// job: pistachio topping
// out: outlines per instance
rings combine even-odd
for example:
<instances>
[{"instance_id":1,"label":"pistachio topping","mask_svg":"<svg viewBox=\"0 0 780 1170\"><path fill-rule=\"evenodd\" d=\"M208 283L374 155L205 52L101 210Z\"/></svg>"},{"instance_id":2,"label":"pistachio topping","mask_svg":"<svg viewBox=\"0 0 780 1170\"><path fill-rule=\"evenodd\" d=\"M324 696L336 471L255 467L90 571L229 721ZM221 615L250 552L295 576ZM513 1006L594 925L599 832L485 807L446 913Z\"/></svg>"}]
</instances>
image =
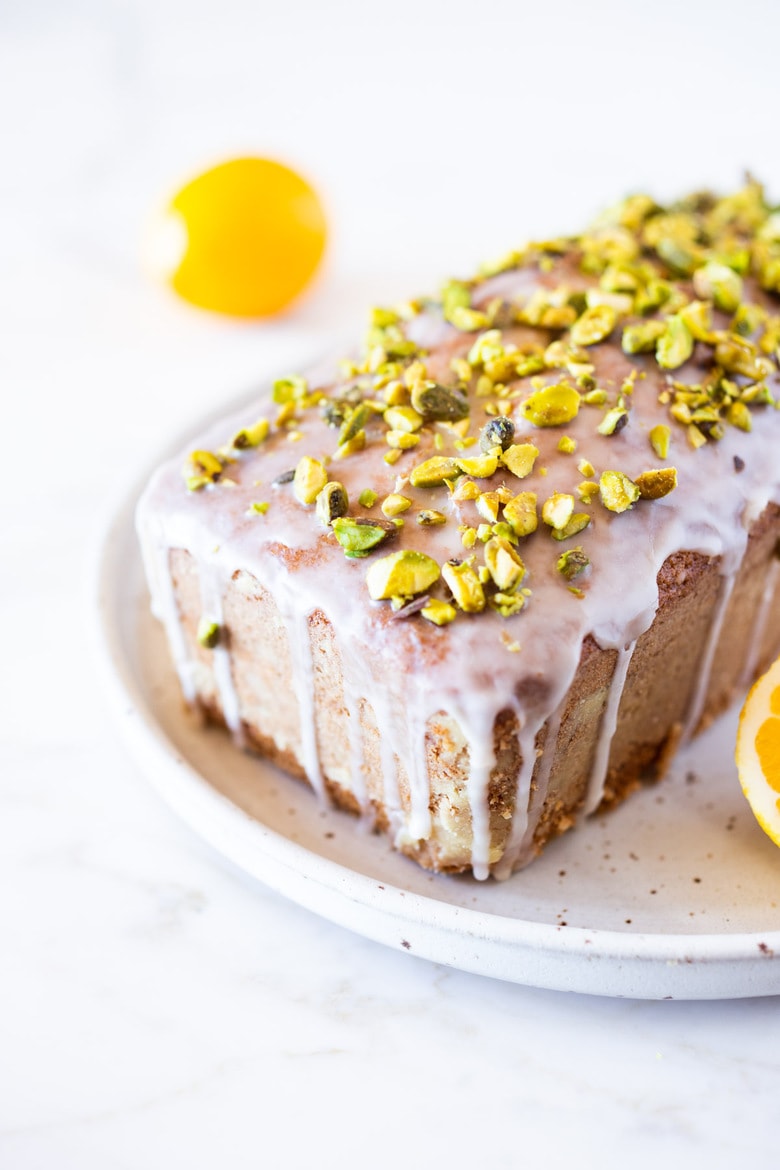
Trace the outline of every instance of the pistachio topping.
<instances>
[{"instance_id":1,"label":"pistachio topping","mask_svg":"<svg viewBox=\"0 0 780 1170\"><path fill-rule=\"evenodd\" d=\"M365 508L371 508L378 498L378 494L371 488L364 488L361 492L358 498L358 501L361 506Z\"/></svg>"},{"instance_id":2,"label":"pistachio topping","mask_svg":"<svg viewBox=\"0 0 780 1170\"><path fill-rule=\"evenodd\" d=\"M619 433L628 423L628 413L624 408L616 407L607 411L597 428L598 433L607 436Z\"/></svg>"},{"instance_id":3,"label":"pistachio topping","mask_svg":"<svg viewBox=\"0 0 780 1170\"><path fill-rule=\"evenodd\" d=\"M591 522L591 517L586 513L580 513L574 512L565 525L559 528L553 528L551 532L552 537L558 541L564 541L584 530Z\"/></svg>"},{"instance_id":4,"label":"pistachio topping","mask_svg":"<svg viewBox=\"0 0 780 1170\"><path fill-rule=\"evenodd\" d=\"M571 494L555 492L542 504L542 518L544 522L554 529L564 529L571 518L574 510L575 500Z\"/></svg>"},{"instance_id":5,"label":"pistachio topping","mask_svg":"<svg viewBox=\"0 0 780 1170\"><path fill-rule=\"evenodd\" d=\"M515 426L511 419L501 414L492 418L482 429L479 440L481 449L486 453L490 453L497 447L504 451L512 445L515 432Z\"/></svg>"},{"instance_id":6,"label":"pistachio topping","mask_svg":"<svg viewBox=\"0 0 780 1170\"><path fill-rule=\"evenodd\" d=\"M461 472L476 478L488 478L496 472L498 465L498 457L492 453L480 456L476 456L471 458L458 458L456 461L458 468Z\"/></svg>"},{"instance_id":7,"label":"pistachio topping","mask_svg":"<svg viewBox=\"0 0 780 1170\"><path fill-rule=\"evenodd\" d=\"M535 461L539 454L538 448L529 442L519 444L512 444L503 451L501 458L503 465L515 476L520 479L525 478L532 473Z\"/></svg>"},{"instance_id":8,"label":"pistachio topping","mask_svg":"<svg viewBox=\"0 0 780 1170\"><path fill-rule=\"evenodd\" d=\"M390 493L384 500L381 506L381 510L385 516L391 519L396 517L408 510L411 506L412 502L409 498L397 493Z\"/></svg>"},{"instance_id":9,"label":"pistachio topping","mask_svg":"<svg viewBox=\"0 0 780 1170\"><path fill-rule=\"evenodd\" d=\"M640 490L637 486L625 473L614 470L607 470L600 475L599 487L601 502L609 510L616 513L621 513L629 510L640 496Z\"/></svg>"},{"instance_id":10,"label":"pistachio topping","mask_svg":"<svg viewBox=\"0 0 780 1170\"><path fill-rule=\"evenodd\" d=\"M485 607L486 601L483 587L476 572L467 562L449 560L442 565L441 574L452 595L457 606L466 613L474 613L482 611Z\"/></svg>"},{"instance_id":11,"label":"pistachio topping","mask_svg":"<svg viewBox=\"0 0 780 1170\"><path fill-rule=\"evenodd\" d=\"M196 636L199 645L207 649L212 649L219 644L221 636L221 627L217 622L203 615L199 621Z\"/></svg>"},{"instance_id":12,"label":"pistachio topping","mask_svg":"<svg viewBox=\"0 0 780 1170\"><path fill-rule=\"evenodd\" d=\"M217 482L222 474L223 468L223 463L218 456L206 450L198 449L191 453L187 464L184 469L185 481L189 490L198 490L211 483Z\"/></svg>"},{"instance_id":13,"label":"pistachio topping","mask_svg":"<svg viewBox=\"0 0 780 1170\"><path fill-rule=\"evenodd\" d=\"M655 351L658 342L665 332L666 326L662 321L652 320L638 324L626 326L622 334L622 349L626 354L631 355L651 352Z\"/></svg>"},{"instance_id":14,"label":"pistachio topping","mask_svg":"<svg viewBox=\"0 0 780 1170\"><path fill-rule=\"evenodd\" d=\"M423 553L408 549L404 549L381 558L372 564L367 572L366 579L370 596L374 600L385 600L394 597L410 598L425 592L439 579L440 571L437 562Z\"/></svg>"},{"instance_id":15,"label":"pistachio topping","mask_svg":"<svg viewBox=\"0 0 780 1170\"><path fill-rule=\"evenodd\" d=\"M486 542L484 550L485 563L491 577L496 586L500 591L511 592L522 581L526 571L524 563L509 541L500 537L494 536Z\"/></svg>"},{"instance_id":16,"label":"pistachio topping","mask_svg":"<svg viewBox=\"0 0 780 1170\"><path fill-rule=\"evenodd\" d=\"M707 300L712 300L717 308L726 312L733 312L739 307L743 290L743 283L741 278L730 266L711 260L696 270L693 275L693 283L697 296Z\"/></svg>"},{"instance_id":17,"label":"pistachio topping","mask_svg":"<svg viewBox=\"0 0 780 1170\"><path fill-rule=\"evenodd\" d=\"M332 529L346 556L353 558L361 558L367 556L375 547L398 534L398 528L392 521L366 518L355 518L344 516L333 520Z\"/></svg>"},{"instance_id":18,"label":"pistachio topping","mask_svg":"<svg viewBox=\"0 0 780 1170\"><path fill-rule=\"evenodd\" d=\"M270 425L267 419L261 418L253 425L239 430L230 441L230 445L233 449L238 450L257 447L268 438Z\"/></svg>"},{"instance_id":19,"label":"pistachio topping","mask_svg":"<svg viewBox=\"0 0 780 1170\"><path fill-rule=\"evenodd\" d=\"M469 414L468 398L461 391L450 389L434 381L421 381L412 389L411 396L412 406L422 419L436 421L457 421L467 418Z\"/></svg>"},{"instance_id":20,"label":"pistachio topping","mask_svg":"<svg viewBox=\"0 0 780 1170\"><path fill-rule=\"evenodd\" d=\"M669 427L664 424L656 424L649 432L649 440L653 449L659 457L665 459L668 455L671 437L671 432Z\"/></svg>"},{"instance_id":21,"label":"pistachio topping","mask_svg":"<svg viewBox=\"0 0 780 1170\"><path fill-rule=\"evenodd\" d=\"M606 339L614 329L617 321L617 313L612 304L602 303L586 309L576 321L570 331L570 336L575 345L590 346L598 343Z\"/></svg>"},{"instance_id":22,"label":"pistachio topping","mask_svg":"<svg viewBox=\"0 0 780 1170\"><path fill-rule=\"evenodd\" d=\"M524 417L536 427L551 427L563 425L573 420L579 411L580 395L575 389L566 383L558 383L537 390L521 403L520 408Z\"/></svg>"},{"instance_id":23,"label":"pistachio topping","mask_svg":"<svg viewBox=\"0 0 780 1170\"><path fill-rule=\"evenodd\" d=\"M302 504L309 505L314 503L318 495L328 481L327 471L320 461L309 456L303 456L296 467L293 479L293 490L296 497Z\"/></svg>"},{"instance_id":24,"label":"pistachio topping","mask_svg":"<svg viewBox=\"0 0 780 1170\"><path fill-rule=\"evenodd\" d=\"M417 523L425 527L439 526L444 525L447 521L446 515L440 511L424 509L417 513Z\"/></svg>"},{"instance_id":25,"label":"pistachio topping","mask_svg":"<svg viewBox=\"0 0 780 1170\"><path fill-rule=\"evenodd\" d=\"M688 361L693 352L694 340L692 333L682 317L678 314L667 318L664 332L658 340L656 350L656 356L658 363L662 368L672 370L678 368Z\"/></svg>"},{"instance_id":26,"label":"pistachio topping","mask_svg":"<svg viewBox=\"0 0 780 1170\"><path fill-rule=\"evenodd\" d=\"M454 621L457 615L457 611L455 607L449 603L432 597L420 611L422 617L433 624L440 626L446 625Z\"/></svg>"},{"instance_id":27,"label":"pistachio topping","mask_svg":"<svg viewBox=\"0 0 780 1170\"><path fill-rule=\"evenodd\" d=\"M410 474L410 483L415 487L436 487L447 481L457 478L461 471L458 461L452 458L441 456L434 456L413 468Z\"/></svg>"},{"instance_id":28,"label":"pistachio topping","mask_svg":"<svg viewBox=\"0 0 780 1170\"><path fill-rule=\"evenodd\" d=\"M634 482L640 493L641 499L652 500L659 499L669 494L677 485L677 469L672 467L653 469L642 472L636 478Z\"/></svg>"},{"instance_id":29,"label":"pistachio topping","mask_svg":"<svg viewBox=\"0 0 780 1170\"><path fill-rule=\"evenodd\" d=\"M251 515L264 515L268 512L270 505L268 502L262 501L255 501L250 504L248 511Z\"/></svg>"},{"instance_id":30,"label":"pistachio topping","mask_svg":"<svg viewBox=\"0 0 780 1170\"><path fill-rule=\"evenodd\" d=\"M348 495L343 485L337 481L330 481L324 485L318 494L315 501L315 511L318 518L325 526L330 526L334 520L347 515L349 508Z\"/></svg>"},{"instance_id":31,"label":"pistachio topping","mask_svg":"<svg viewBox=\"0 0 780 1170\"><path fill-rule=\"evenodd\" d=\"M576 546L561 553L556 562L556 569L567 581L571 581L587 569L590 564L590 560L581 546Z\"/></svg>"},{"instance_id":32,"label":"pistachio topping","mask_svg":"<svg viewBox=\"0 0 780 1170\"><path fill-rule=\"evenodd\" d=\"M538 528L537 494L530 491L520 493L504 505L503 513L505 520L518 537L528 536Z\"/></svg>"}]
</instances>

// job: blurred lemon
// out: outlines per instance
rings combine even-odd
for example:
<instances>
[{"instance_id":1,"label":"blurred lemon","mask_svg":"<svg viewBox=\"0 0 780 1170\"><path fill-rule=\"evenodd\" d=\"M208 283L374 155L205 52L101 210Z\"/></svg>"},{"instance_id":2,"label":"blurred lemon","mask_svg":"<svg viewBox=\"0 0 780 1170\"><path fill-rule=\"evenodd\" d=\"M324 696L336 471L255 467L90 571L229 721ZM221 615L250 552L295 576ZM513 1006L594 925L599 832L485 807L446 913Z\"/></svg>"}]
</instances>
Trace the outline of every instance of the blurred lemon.
<instances>
[{"instance_id":1,"label":"blurred lemon","mask_svg":"<svg viewBox=\"0 0 780 1170\"><path fill-rule=\"evenodd\" d=\"M270 159L250 157L231 160L202 173L183 187L149 227L143 253L150 269L189 303L217 312L242 317L265 317L284 309L306 288L317 270L325 248L327 229L322 205L314 189L296 172Z\"/></svg>"},{"instance_id":2,"label":"blurred lemon","mask_svg":"<svg viewBox=\"0 0 780 1170\"><path fill-rule=\"evenodd\" d=\"M737 738L736 759L742 788L761 827L776 844L780 845L780 658L754 686L750 692L741 713Z\"/></svg>"}]
</instances>

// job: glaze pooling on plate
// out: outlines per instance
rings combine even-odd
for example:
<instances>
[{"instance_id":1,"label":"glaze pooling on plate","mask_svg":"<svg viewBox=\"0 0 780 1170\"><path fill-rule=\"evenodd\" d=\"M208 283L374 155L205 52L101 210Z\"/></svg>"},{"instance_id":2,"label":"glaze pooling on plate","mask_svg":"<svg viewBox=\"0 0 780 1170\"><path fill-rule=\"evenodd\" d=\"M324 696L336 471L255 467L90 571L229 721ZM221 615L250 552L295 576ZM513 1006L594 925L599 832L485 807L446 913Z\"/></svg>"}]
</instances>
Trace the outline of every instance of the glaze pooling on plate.
<instances>
[{"instance_id":1,"label":"glaze pooling on plate","mask_svg":"<svg viewBox=\"0 0 780 1170\"><path fill-rule=\"evenodd\" d=\"M727 344L741 345L735 305L726 313L723 289L700 301L706 279L730 283L701 242L691 281L671 281L662 236L609 281L643 281L631 294L603 287L613 264L587 268L596 237L605 253L638 237L618 221L597 236L540 247L506 271L444 294L442 304L418 305L409 322L391 313L376 337L392 336L401 356L373 367L371 353L342 378L335 371L310 374L300 409L279 412L267 396L209 430L192 447L223 453L233 434L265 417L272 435L258 447L230 451L215 482L188 491L181 473L187 451L156 474L138 509L138 521L155 613L164 621L185 695L192 702L195 667L183 636L169 567L172 550L187 550L197 563L204 614L221 623L221 600L238 570L252 575L276 600L292 651L293 683L301 721L300 763L315 792L326 792L315 734L313 668L308 620L323 612L333 629L343 670L350 727L357 728L360 700L369 698L379 733L385 812L399 848L426 840L431 831L431 789L426 760L426 729L443 711L458 723L468 751L473 873L505 876L530 859L550 769L545 759L537 766L536 741L544 726L554 749L561 705L575 677L585 636L617 655L583 811L595 811L602 799L623 687L638 638L651 627L658 605L657 576L670 555L686 550L719 559L722 583L683 734L691 735L700 721L719 635L753 522L780 497L780 414L771 403L770 383L778 381L775 354L756 348L773 301L754 278L739 279L747 304L758 305L765 319L754 327L755 369L763 373L767 392L750 403L753 432L710 418L681 422L685 395L714 377L734 387L735 402L755 380L729 367ZM333 459L337 441L316 400L341 401L350 392L373 404L418 361L424 364L424 380L455 387L476 345L503 320L498 338L506 354L527 354L535 370L483 387L478 360L469 386L472 438L499 411L515 422L514 443L531 443L539 450L532 475L518 480L500 463L492 476L469 475L480 491L535 491L541 502L556 492L576 498L582 458L600 472L618 470L634 482L658 466L675 467L679 486L664 498L641 500L620 514L596 500L575 505L590 518L587 528L559 543L545 524L517 543L530 593L517 613L506 617L490 606L437 629L419 615L394 621L387 602L370 602L365 578L368 559L347 559L338 541L287 483L273 484L305 456L321 461L348 492L352 516L381 519L380 502L393 492L413 500L395 541L372 555L399 548L424 552L440 564L469 556L462 533L483 523L473 501L444 483L428 488L412 487L410 472L428 458L482 456L453 426L428 420L416 433L417 444L389 465L385 423L373 407L364 423L365 449ZM496 764L494 730L498 716L507 711L515 719L522 757L508 842L498 854L490 840L489 781ZM624 353L617 343L623 327L655 320L690 342L673 369L661 369L655 353ZM561 426L535 426L524 417L523 404L537 387L563 384L579 387L580 409ZM244 734L233 678L228 642L213 651L220 706L235 736ZM359 735L343 745L355 796L368 817L372 811L362 774ZM572 589L556 565L562 550L581 544L591 564ZM658 305L646 319L635 312L637 296L666 279L670 312ZM596 339L584 350L553 351L572 326L587 327ZM638 235L670 218L669 241L681 248L695 243L674 237L674 214L647 209ZM648 437L659 421L672 427L669 459L660 459ZM608 435L597 430L608 408L626 408L628 424ZM774 574L755 621L754 648L761 641L774 591ZM424 528L414 521L422 508L443 512L446 524ZM741 226L739 204L732 227L736 242L756 234ZM378 495L374 507L359 507L357 499L368 486ZM588 405L588 387L604 389L605 402ZM561 434L576 444L576 454L561 453ZM553 317L529 324L540 303ZM687 310L697 337L678 321ZM270 505L263 515L251 510L258 499ZM493 602L498 591L488 577L484 584ZM405 807L401 777L410 795Z\"/></svg>"}]
</instances>

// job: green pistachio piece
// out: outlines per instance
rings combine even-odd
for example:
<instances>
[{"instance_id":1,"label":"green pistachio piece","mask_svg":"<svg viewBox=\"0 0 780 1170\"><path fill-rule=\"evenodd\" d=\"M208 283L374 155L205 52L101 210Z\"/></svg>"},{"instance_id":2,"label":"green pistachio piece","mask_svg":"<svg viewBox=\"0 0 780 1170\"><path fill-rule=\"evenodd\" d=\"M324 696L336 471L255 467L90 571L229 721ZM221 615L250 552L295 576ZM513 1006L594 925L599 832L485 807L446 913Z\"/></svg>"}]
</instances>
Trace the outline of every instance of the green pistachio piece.
<instances>
[{"instance_id":1,"label":"green pistachio piece","mask_svg":"<svg viewBox=\"0 0 780 1170\"><path fill-rule=\"evenodd\" d=\"M679 310L679 315L688 327L695 340L711 343L714 339L712 334L711 307L706 301L694 301Z\"/></svg>"},{"instance_id":2,"label":"green pistachio piece","mask_svg":"<svg viewBox=\"0 0 780 1170\"><path fill-rule=\"evenodd\" d=\"M607 400L607 394L602 388L594 388L585 393L582 400L587 406L600 406L605 404Z\"/></svg>"},{"instance_id":3,"label":"green pistachio piece","mask_svg":"<svg viewBox=\"0 0 780 1170\"><path fill-rule=\"evenodd\" d=\"M372 410L365 402L361 402L347 414L339 432L338 442L340 446L355 438L359 432L363 430L366 424L372 416Z\"/></svg>"},{"instance_id":4,"label":"green pistachio piece","mask_svg":"<svg viewBox=\"0 0 780 1170\"><path fill-rule=\"evenodd\" d=\"M332 522L332 529L339 543L349 558L358 558L366 556L380 544L397 534L398 529L392 521L363 518L339 517Z\"/></svg>"},{"instance_id":5,"label":"green pistachio piece","mask_svg":"<svg viewBox=\"0 0 780 1170\"><path fill-rule=\"evenodd\" d=\"M483 428L480 434L480 447L486 454L491 452L497 447L504 451L512 445L515 429L514 424L511 419L505 416L500 415L492 418Z\"/></svg>"},{"instance_id":6,"label":"green pistachio piece","mask_svg":"<svg viewBox=\"0 0 780 1170\"><path fill-rule=\"evenodd\" d=\"M766 311L760 306L743 302L738 308L731 323L731 330L739 335L748 337L755 333L767 319Z\"/></svg>"},{"instance_id":7,"label":"green pistachio piece","mask_svg":"<svg viewBox=\"0 0 780 1170\"><path fill-rule=\"evenodd\" d=\"M248 512L254 515L264 515L268 512L270 505L268 502L256 501L250 504Z\"/></svg>"},{"instance_id":8,"label":"green pistachio piece","mask_svg":"<svg viewBox=\"0 0 780 1170\"><path fill-rule=\"evenodd\" d=\"M200 618L197 630L197 641L203 648L212 649L217 646L220 640L221 629L218 623L204 616Z\"/></svg>"},{"instance_id":9,"label":"green pistachio piece","mask_svg":"<svg viewBox=\"0 0 780 1170\"><path fill-rule=\"evenodd\" d=\"M396 493L390 493L384 500L381 506L381 510L387 518L392 519L406 511L411 507L412 501L403 495Z\"/></svg>"},{"instance_id":10,"label":"green pistachio piece","mask_svg":"<svg viewBox=\"0 0 780 1170\"><path fill-rule=\"evenodd\" d=\"M388 430L385 435L385 439L388 446L399 451L411 449L419 444L419 435L407 431L399 430Z\"/></svg>"},{"instance_id":11,"label":"green pistachio piece","mask_svg":"<svg viewBox=\"0 0 780 1170\"><path fill-rule=\"evenodd\" d=\"M539 450L535 445L527 443L509 445L503 452L501 458L503 465L515 476L521 479L530 475L533 470L535 461L539 454Z\"/></svg>"},{"instance_id":12,"label":"green pistachio piece","mask_svg":"<svg viewBox=\"0 0 780 1170\"><path fill-rule=\"evenodd\" d=\"M752 428L752 418L751 413L747 405L743 402L739 401L735 401L730 404L727 409L726 414L727 421L732 425L746 432L750 432Z\"/></svg>"},{"instance_id":13,"label":"green pistachio piece","mask_svg":"<svg viewBox=\"0 0 780 1170\"><path fill-rule=\"evenodd\" d=\"M564 435L558 440L557 448L561 453L572 454L577 450L577 442L572 437Z\"/></svg>"},{"instance_id":14,"label":"green pistachio piece","mask_svg":"<svg viewBox=\"0 0 780 1170\"><path fill-rule=\"evenodd\" d=\"M461 472L459 461L445 456L434 456L413 468L410 474L410 483L415 487L437 487L446 481L455 479Z\"/></svg>"},{"instance_id":15,"label":"green pistachio piece","mask_svg":"<svg viewBox=\"0 0 780 1170\"><path fill-rule=\"evenodd\" d=\"M664 424L657 424L649 432L649 440L653 449L660 458L667 459L671 438L671 431L669 427Z\"/></svg>"},{"instance_id":16,"label":"green pistachio piece","mask_svg":"<svg viewBox=\"0 0 780 1170\"><path fill-rule=\"evenodd\" d=\"M692 356L694 345L694 337L683 319L678 315L672 315L666 319L666 326L663 334L659 339L656 349L656 357L659 365L665 369L676 369L683 365Z\"/></svg>"},{"instance_id":17,"label":"green pistachio piece","mask_svg":"<svg viewBox=\"0 0 780 1170\"><path fill-rule=\"evenodd\" d=\"M568 540L570 536L575 536L590 524L590 517L587 512L575 512L567 524L564 524L563 528L553 528L550 534L554 540Z\"/></svg>"},{"instance_id":18,"label":"green pistachio piece","mask_svg":"<svg viewBox=\"0 0 780 1170\"><path fill-rule=\"evenodd\" d=\"M752 379L759 380L763 377L765 372L760 364L755 345L747 338L730 333L720 335L715 347L715 361L721 368L730 373L738 374Z\"/></svg>"},{"instance_id":19,"label":"green pistachio piece","mask_svg":"<svg viewBox=\"0 0 780 1170\"><path fill-rule=\"evenodd\" d=\"M408 433L417 432L423 425L423 417L413 406L399 405L389 407L384 414L384 420L390 429Z\"/></svg>"},{"instance_id":20,"label":"green pistachio piece","mask_svg":"<svg viewBox=\"0 0 780 1170\"><path fill-rule=\"evenodd\" d=\"M619 433L628 424L628 414L626 410L617 406L607 411L597 428L598 433L607 436Z\"/></svg>"},{"instance_id":21,"label":"green pistachio piece","mask_svg":"<svg viewBox=\"0 0 780 1170\"><path fill-rule=\"evenodd\" d=\"M576 321L570 331L570 336L575 345L590 346L598 343L606 339L615 327L618 315L615 308L610 304L599 304L588 308Z\"/></svg>"},{"instance_id":22,"label":"green pistachio piece","mask_svg":"<svg viewBox=\"0 0 780 1170\"><path fill-rule=\"evenodd\" d=\"M361 506L365 508L371 508L378 498L378 494L373 490L369 488L365 488L361 492L358 498L358 501Z\"/></svg>"},{"instance_id":23,"label":"green pistachio piece","mask_svg":"<svg viewBox=\"0 0 780 1170\"><path fill-rule=\"evenodd\" d=\"M574 509L575 501L573 496L567 493L554 492L542 505L542 518L544 522L554 529L560 529L564 528L572 516Z\"/></svg>"},{"instance_id":24,"label":"green pistachio piece","mask_svg":"<svg viewBox=\"0 0 780 1170\"><path fill-rule=\"evenodd\" d=\"M640 496L640 490L632 480L622 472L613 470L607 470L601 474L599 482L600 497L603 504L610 511L620 513L630 509Z\"/></svg>"},{"instance_id":25,"label":"green pistachio piece","mask_svg":"<svg viewBox=\"0 0 780 1170\"><path fill-rule=\"evenodd\" d=\"M677 485L677 470L673 467L649 470L639 474L634 482L640 493L642 499L656 500L663 497L670 493Z\"/></svg>"},{"instance_id":26,"label":"green pistachio piece","mask_svg":"<svg viewBox=\"0 0 780 1170\"><path fill-rule=\"evenodd\" d=\"M666 330L663 322L655 320L645 322L625 327L622 334L622 348L625 353L631 355L655 351L657 343Z\"/></svg>"},{"instance_id":27,"label":"green pistachio piece","mask_svg":"<svg viewBox=\"0 0 780 1170\"><path fill-rule=\"evenodd\" d=\"M447 316L448 322L461 332L475 332L481 329L485 329L490 323L489 319L486 313L468 307L456 306Z\"/></svg>"},{"instance_id":28,"label":"green pistachio piece","mask_svg":"<svg viewBox=\"0 0 780 1170\"><path fill-rule=\"evenodd\" d=\"M394 597L408 598L425 592L439 579L440 571L437 562L425 554L409 549L404 549L379 559L367 571L366 578L369 594L373 600L385 600Z\"/></svg>"},{"instance_id":29,"label":"green pistachio piece","mask_svg":"<svg viewBox=\"0 0 780 1170\"><path fill-rule=\"evenodd\" d=\"M695 246L674 238L659 239L656 245L656 250L660 258L676 273L683 276L690 275L700 261L701 255L699 251Z\"/></svg>"},{"instance_id":30,"label":"green pistachio piece","mask_svg":"<svg viewBox=\"0 0 780 1170\"><path fill-rule=\"evenodd\" d=\"M590 477L595 474L595 467L586 459L584 458L578 461L577 468L578 470L583 476Z\"/></svg>"},{"instance_id":31,"label":"green pistachio piece","mask_svg":"<svg viewBox=\"0 0 780 1170\"><path fill-rule=\"evenodd\" d=\"M268 420L263 418L259 420L251 426L240 430L234 435L230 443L231 447L237 450L256 447L265 441L269 433L270 427Z\"/></svg>"},{"instance_id":32,"label":"green pistachio piece","mask_svg":"<svg viewBox=\"0 0 780 1170\"><path fill-rule=\"evenodd\" d=\"M538 525L537 502L537 494L529 491L520 493L504 505L503 514L506 521L518 537L528 536L536 530Z\"/></svg>"},{"instance_id":33,"label":"green pistachio piece","mask_svg":"<svg viewBox=\"0 0 780 1170\"><path fill-rule=\"evenodd\" d=\"M443 315L448 320L456 309L470 307L471 295L469 286L464 282L456 280L450 280L443 285L440 293Z\"/></svg>"},{"instance_id":34,"label":"green pistachio piece","mask_svg":"<svg viewBox=\"0 0 780 1170\"><path fill-rule=\"evenodd\" d=\"M671 285L666 281L659 279L650 279L643 288L640 288L636 295L634 305L635 312L640 315L646 315L659 309L668 301L672 291Z\"/></svg>"},{"instance_id":35,"label":"green pistachio piece","mask_svg":"<svg viewBox=\"0 0 780 1170\"><path fill-rule=\"evenodd\" d=\"M324 525L329 526L336 519L347 515L349 507L348 495L343 485L337 481L327 482L316 497L315 510L317 517Z\"/></svg>"},{"instance_id":36,"label":"green pistachio piece","mask_svg":"<svg viewBox=\"0 0 780 1170\"><path fill-rule=\"evenodd\" d=\"M434 381L421 381L414 386L411 395L412 408L425 420L457 422L469 416L468 398L460 391L448 388Z\"/></svg>"},{"instance_id":37,"label":"green pistachio piece","mask_svg":"<svg viewBox=\"0 0 780 1170\"><path fill-rule=\"evenodd\" d=\"M308 505L313 503L328 481L327 471L320 461L305 455L297 464L293 481L293 490L296 497L302 504Z\"/></svg>"},{"instance_id":38,"label":"green pistachio piece","mask_svg":"<svg viewBox=\"0 0 780 1170\"><path fill-rule=\"evenodd\" d=\"M580 396L576 389L565 383L558 383L537 390L521 403L520 410L524 417L535 426L542 427L560 426L573 420L577 415L580 404Z\"/></svg>"},{"instance_id":39,"label":"green pistachio piece","mask_svg":"<svg viewBox=\"0 0 780 1170\"><path fill-rule=\"evenodd\" d=\"M717 308L727 312L736 311L742 299L743 285L741 277L729 267L711 259L693 273L693 285L697 296L705 300L711 300Z\"/></svg>"},{"instance_id":40,"label":"green pistachio piece","mask_svg":"<svg viewBox=\"0 0 780 1170\"><path fill-rule=\"evenodd\" d=\"M447 523L447 518L445 514L437 510L427 510L423 509L417 515L417 523L423 526L439 526Z\"/></svg>"},{"instance_id":41,"label":"green pistachio piece","mask_svg":"<svg viewBox=\"0 0 780 1170\"><path fill-rule=\"evenodd\" d=\"M576 546L565 551L558 557L556 564L557 571L567 580L571 581L579 575L590 565L590 561L581 546Z\"/></svg>"},{"instance_id":42,"label":"green pistachio piece","mask_svg":"<svg viewBox=\"0 0 780 1170\"><path fill-rule=\"evenodd\" d=\"M459 471L476 478L488 478L496 472L498 465L498 456L491 454L487 454L468 458L458 458L456 461Z\"/></svg>"},{"instance_id":43,"label":"green pistachio piece","mask_svg":"<svg viewBox=\"0 0 780 1170\"><path fill-rule=\"evenodd\" d=\"M457 617L457 610L451 604L435 598L431 598L424 607L420 610L421 616L433 624L441 626L451 623Z\"/></svg>"},{"instance_id":44,"label":"green pistachio piece","mask_svg":"<svg viewBox=\"0 0 780 1170\"><path fill-rule=\"evenodd\" d=\"M333 458L340 460L365 449L366 439L365 430L360 430L348 440L339 444Z\"/></svg>"},{"instance_id":45,"label":"green pistachio piece","mask_svg":"<svg viewBox=\"0 0 780 1170\"><path fill-rule=\"evenodd\" d=\"M442 567L441 574L450 590L457 606L465 612L472 613L479 612L484 609L486 602L483 588L475 571L468 563L449 560Z\"/></svg>"},{"instance_id":46,"label":"green pistachio piece","mask_svg":"<svg viewBox=\"0 0 780 1170\"><path fill-rule=\"evenodd\" d=\"M499 590L510 592L522 581L526 571L524 563L509 541L493 536L485 545L484 553L486 566L493 581Z\"/></svg>"},{"instance_id":47,"label":"green pistachio piece","mask_svg":"<svg viewBox=\"0 0 780 1170\"><path fill-rule=\"evenodd\" d=\"M273 401L277 404L282 405L305 397L308 388L306 379L299 377L288 377L274 382L272 390Z\"/></svg>"},{"instance_id":48,"label":"green pistachio piece","mask_svg":"<svg viewBox=\"0 0 780 1170\"><path fill-rule=\"evenodd\" d=\"M589 504L599 493L599 488L598 484L591 481L586 480L578 484L576 490L579 497L583 503Z\"/></svg>"}]
</instances>

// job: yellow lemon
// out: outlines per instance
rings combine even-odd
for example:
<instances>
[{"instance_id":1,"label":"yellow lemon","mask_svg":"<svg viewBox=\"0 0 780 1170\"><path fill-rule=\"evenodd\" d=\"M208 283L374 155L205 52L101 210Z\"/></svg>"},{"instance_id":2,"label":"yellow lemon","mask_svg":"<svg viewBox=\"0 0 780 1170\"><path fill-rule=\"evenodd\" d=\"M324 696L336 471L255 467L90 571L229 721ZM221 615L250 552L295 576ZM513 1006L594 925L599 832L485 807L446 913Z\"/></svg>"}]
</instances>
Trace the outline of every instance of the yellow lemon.
<instances>
[{"instance_id":1,"label":"yellow lemon","mask_svg":"<svg viewBox=\"0 0 780 1170\"><path fill-rule=\"evenodd\" d=\"M780 658L752 688L741 712L736 747L736 760L742 788L761 827L776 844L780 845Z\"/></svg>"},{"instance_id":2,"label":"yellow lemon","mask_svg":"<svg viewBox=\"0 0 780 1170\"><path fill-rule=\"evenodd\" d=\"M284 309L307 287L319 265L326 245L327 227L323 208L315 190L298 173L275 161L255 156L227 161L194 178L177 193L149 228L144 249L146 261L155 273L188 302L210 310L239 317L265 317Z\"/></svg>"}]
</instances>

